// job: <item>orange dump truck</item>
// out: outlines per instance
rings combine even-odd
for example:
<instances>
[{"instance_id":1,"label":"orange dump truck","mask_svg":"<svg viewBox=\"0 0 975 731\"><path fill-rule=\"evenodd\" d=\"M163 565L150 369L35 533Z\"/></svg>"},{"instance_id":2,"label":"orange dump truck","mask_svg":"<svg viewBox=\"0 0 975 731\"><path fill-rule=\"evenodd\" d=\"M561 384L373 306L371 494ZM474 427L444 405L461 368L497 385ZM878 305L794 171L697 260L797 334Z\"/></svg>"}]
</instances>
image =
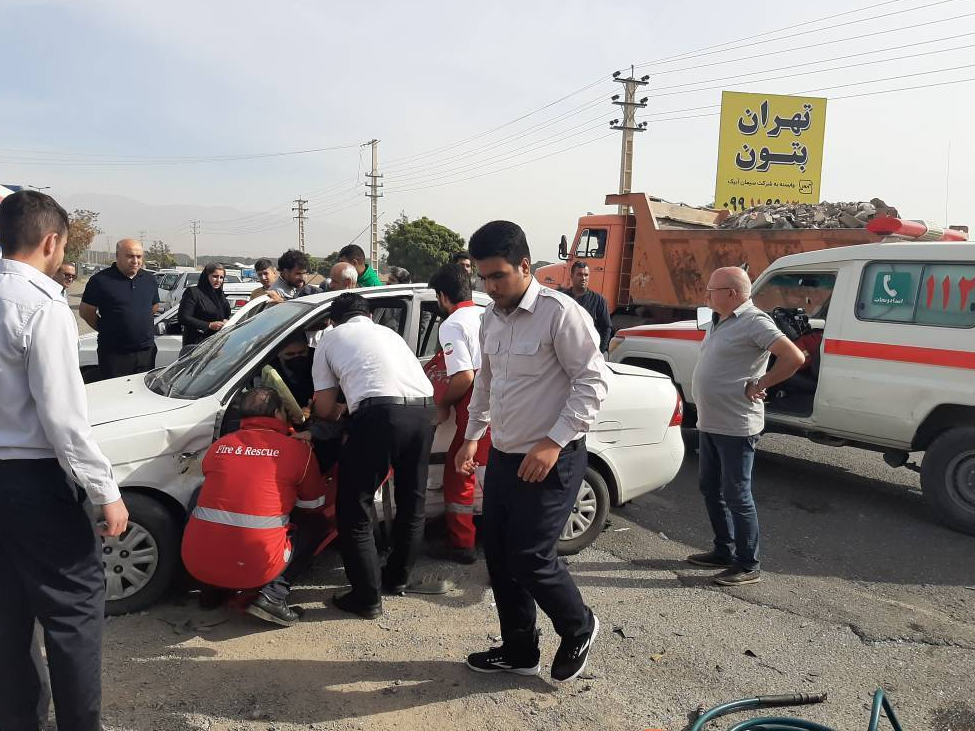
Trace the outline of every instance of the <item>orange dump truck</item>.
<instances>
[{"instance_id":1,"label":"orange dump truck","mask_svg":"<svg viewBox=\"0 0 975 731\"><path fill-rule=\"evenodd\" d=\"M717 267L746 265L752 280L779 257L800 252L879 241L883 237L866 229L718 229L716 225L730 214L726 211L672 204L642 193L606 195L606 205L629 205L632 215L588 215L579 219L577 230L571 244L563 236L559 255L564 262L539 268L534 274L540 283L555 288L569 287L571 266L576 261L584 261L590 268L590 288L605 296L616 327L691 318L696 307L703 304L706 285L711 272Z\"/></svg>"}]
</instances>

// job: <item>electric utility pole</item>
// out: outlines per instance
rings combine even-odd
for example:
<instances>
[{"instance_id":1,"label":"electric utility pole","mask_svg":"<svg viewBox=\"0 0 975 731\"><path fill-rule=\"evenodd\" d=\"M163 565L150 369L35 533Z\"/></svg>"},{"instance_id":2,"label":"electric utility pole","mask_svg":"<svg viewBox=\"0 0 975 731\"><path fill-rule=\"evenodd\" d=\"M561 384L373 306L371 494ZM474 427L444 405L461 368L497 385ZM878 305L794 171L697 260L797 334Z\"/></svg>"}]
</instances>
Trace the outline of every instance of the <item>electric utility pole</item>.
<instances>
[{"instance_id":1,"label":"electric utility pole","mask_svg":"<svg viewBox=\"0 0 975 731\"><path fill-rule=\"evenodd\" d=\"M301 252L305 252L305 228L304 223L306 219L307 208L304 208L308 202L306 199L295 199L296 206L291 209L298 214L294 217L298 222L298 247Z\"/></svg>"},{"instance_id":2,"label":"electric utility pole","mask_svg":"<svg viewBox=\"0 0 975 731\"><path fill-rule=\"evenodd\" d=\"M378 158L378 146L379 140L374 139L362 146L370 145L372 149L372 163L371 172L365 175L371 180L365 184L370 189L365 195L371 199L371 249L370 254L371 266L378 271L379 262L378 199L383 195L381 191L383 184L379 181L383 176L379 173Z\"/></svg>"},{"instance_id":3,"label":"electric utility pole","mask_svg":"<svg viewBox=\"0 0 975 731\"><path fill-rule=\"evenodd\" d=\"M622 108L623 120L617 119L610 122L611 129L623 131L621 152L619 194L631 193L634 132L646 132L647 122L636 123L636 109L646 107L648 98L644 97L637 103L636 94L639 87L646 86L650 77L646 75L639 79L634 77L634 67L631 65L631 73L629 78L621 78L621 72L615 72L613 76L615 81L625 86L624 100L620 101L619 95L612 95L612 103ZM618 211L620 215L628 215L628 206L620 205Z\"/></svg>"},{"instance_id":4,"label":"electric utility pole","mask_svg":"<svg viewBox=\"0 0 975 731\"><path fill-rule=\"evenodd\" d=\"M194 220L189 223L191 223L193 238L193 265L195 269L198 265L197 258L197 237L199 232L199 228L200 220Z\"/></svg>"}]
</instances>

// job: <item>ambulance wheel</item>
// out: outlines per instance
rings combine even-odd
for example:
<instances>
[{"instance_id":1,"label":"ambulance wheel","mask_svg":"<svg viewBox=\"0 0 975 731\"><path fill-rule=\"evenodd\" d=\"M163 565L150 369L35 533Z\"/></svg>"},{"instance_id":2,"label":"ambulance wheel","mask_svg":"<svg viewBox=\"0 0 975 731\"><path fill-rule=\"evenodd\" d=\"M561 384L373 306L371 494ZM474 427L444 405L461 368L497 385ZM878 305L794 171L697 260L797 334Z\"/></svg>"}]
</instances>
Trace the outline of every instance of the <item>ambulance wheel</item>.
<instances>
[{"instance_id":1,"label":"ambulance wheel","mask_svg":"<svg viewBox=\"0 0 975 731\"><path fill-rule=\"evenodd\" d=\"M164 505L150 496L136 492L125 492L122 497L129 512L128 529L118 538L102 538L102 557L106 579L106 614L115 616L135 612L149 607L165 593L180 565L180 529L174 517Z\"/></svg>"},{"instance_id":2,"label":"ambulance wheel","mask_svg":"<svg viewBox=\"0 0 975 731\"><path fill-rule=\"evenodd\" d=\"M921 469L921 480L922 492L927 504L938 519L950 528L971 535L975 535L975 427L964 426L952 428L938 436L924 453Z\"/></svg>"},{"instance_id":3,"label":"ambulance wheel","mask_svg":"<svg viewBox=\"0 0 975 731\"><path fill-rule=\"evenodd\" d=\"M604 528L610 505L610 496L608 487L602 476L593 467L588 467L575 503L557 544L558 555L575 555L593 543Z\"/></svg>"}]
</instances>

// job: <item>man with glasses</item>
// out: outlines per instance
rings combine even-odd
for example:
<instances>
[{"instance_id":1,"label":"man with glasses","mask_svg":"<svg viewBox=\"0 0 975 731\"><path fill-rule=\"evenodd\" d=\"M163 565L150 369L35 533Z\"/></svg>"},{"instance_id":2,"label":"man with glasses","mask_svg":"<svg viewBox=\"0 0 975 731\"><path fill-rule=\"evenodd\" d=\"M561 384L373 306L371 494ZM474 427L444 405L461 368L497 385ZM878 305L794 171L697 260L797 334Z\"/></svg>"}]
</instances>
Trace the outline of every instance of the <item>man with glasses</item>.
<instances>
[{"instance_id":1,"label":"man with glasses","mask_svg":"<svg viewBox=\"0 0 975 731\"><path fill-rule=\"evenodd\" d=\"M77 279L77 271L75 265L70 262L63 262L52 278L61 285L63 289L62 293L66 295L68 287Z\"/></svg>"},{"instance_id":2,"label":"man with glasses","mask_svg":"<svg viewBox=\"0 0 975 731\"><path fill-rule=\"evenodd\" d=\"M764 400L767 389L791 377L805 360L803 354L777 327L771 317L751 302L751 283L746 272L738 267L717 268L707 284L707 303L713 312L711 325L702 344L692 381L692 392L698 415L697 423L700 437L699 482L714 533L713 550L688 556L688 561L694 565L724 569L713 578L718 585L735 586L757 583L760 579L758 517L751 490L751 476L756 446L764 426ZM776 357L774 365L766 372L770 354Z\"/></svg>"}]
</instances>

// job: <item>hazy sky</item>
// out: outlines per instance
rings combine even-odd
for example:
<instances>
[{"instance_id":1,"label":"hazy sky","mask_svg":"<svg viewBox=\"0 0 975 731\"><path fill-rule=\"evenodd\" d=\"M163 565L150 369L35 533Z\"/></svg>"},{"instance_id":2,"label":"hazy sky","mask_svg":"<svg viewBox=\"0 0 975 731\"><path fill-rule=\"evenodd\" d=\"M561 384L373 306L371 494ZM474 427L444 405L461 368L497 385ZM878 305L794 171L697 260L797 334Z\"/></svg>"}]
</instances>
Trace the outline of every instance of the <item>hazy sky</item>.
<instances>
[{"instance_id":1,"label":"hazy sky","mask_svg":"<svg viewBox=\"0 0 975 731\"><path fill-rule=\"evenodd\" d=\"M883 198L908 217L944 222L947 203L950 222L975 224L975 142L970 131L975 83L944 83L975 78L975 0L787 3L665 2L376 2L366 3L207 1L0 0L0 41L4 62L0 99L0 182L49 186L56 197L75 202L120 195L141 205L117 200L103 215L103 227L113 239L145 230L180 251L190 251L189 218L202 217L200 253L276 254L296 241L291 199L309 198L308 250L323 255L343 246L369 223L363 181L371 158L359 144L378 137L385 188L383 223L404 211L411 217L427 215L468 237L480 224L499 217L515 220L525 227L536 258L552 259L560 234L571 235L581 213L608 211L602 200L618 186L619 140L606 123L619 114L608 98L621 90L609 74L637 63L637 75L650 74L648 131L637 136L634 188L671 200L702 204L713 198L718 130L717 106L722 89L776 93L812 92L829 98L822 194L828 200ZM199 159L334 147L344 149L253 159L209 161ZM877 91L940 84L886 95Z\"/></svg>"}]
</instances>

